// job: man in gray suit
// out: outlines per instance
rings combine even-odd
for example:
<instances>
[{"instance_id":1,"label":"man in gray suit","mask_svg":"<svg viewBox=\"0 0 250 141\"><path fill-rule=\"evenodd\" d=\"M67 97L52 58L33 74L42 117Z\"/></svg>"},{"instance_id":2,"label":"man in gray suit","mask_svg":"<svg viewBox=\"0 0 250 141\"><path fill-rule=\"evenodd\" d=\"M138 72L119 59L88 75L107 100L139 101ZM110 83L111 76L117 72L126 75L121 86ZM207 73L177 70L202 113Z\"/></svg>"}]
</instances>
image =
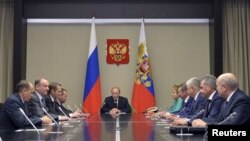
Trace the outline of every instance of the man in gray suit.
<instances>
[{"instance_id":1,"label":"man in gray suit","mask_svg":"<svg viewBox=\"0 0 250 141\"><path fill-rule=\"evenodd\" d=\"M32 116L27 108L27 104L26 103L30 100L33 90L34 92L34 87L30 82L25 80L21 80L16 86L17 92L11 95L5 102L3 108L0 112L0 132L3 131L9 131L14 130L20 128L24 128L28 126L31 126L30 122L29 122L21 111L20 109L24 110L23 111L34 125L39 126L43 123L47 124L52 122L50 118L46 116L42 116L40 117L36 116Z\"/></svg>"},{"instance_id":2,"label":"man in gray suit","mask_svg":"<svg viewBox=\"0 0 250 141\"><path fill-rule=\"evenodd\" d=\"M35 116L41 117L47 113L44 113L43 108L47 111L48 111L45 100L45 96L47 95L49 88L49 83L47 79L42 78L40 79L35 80L35 91L32 95L32 97L29 103L29 109L32 114L33 115L37 115ZM68 118L64 116L58 116L57 114L49 113L55 120L68 120Z\"/></svg>"}]
</instances>

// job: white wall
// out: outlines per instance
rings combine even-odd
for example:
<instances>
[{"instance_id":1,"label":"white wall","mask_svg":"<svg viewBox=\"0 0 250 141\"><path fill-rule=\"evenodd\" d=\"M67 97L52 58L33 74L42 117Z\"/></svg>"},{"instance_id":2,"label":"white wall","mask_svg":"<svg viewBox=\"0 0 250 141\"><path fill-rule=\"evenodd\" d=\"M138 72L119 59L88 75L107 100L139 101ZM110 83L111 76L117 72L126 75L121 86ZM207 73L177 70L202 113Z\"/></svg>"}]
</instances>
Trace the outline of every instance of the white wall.
<instances>
[{"instance_id":1,"label":"white wall","mask_svg":"<svg viewBox=\"0 0 250 141\"><path fill-rule=\"evenodd\" d=\"M27 79L33 83L36 78L44 77L51 81L58 81L69 91L70 95L67 103L70 105L82 103L83 92L89 43L90 29L91 25L83 24L28 24L27 31ZM173 84L183 82L194 76L200 77L206 74L210 73L209 50L209 28L208 24L196 25L186 24L145 24L146 38L148 51L151 61L157 106L161 106L170 105L172 101L171 96L171 89ZM140 24L108 24L104 25L96 25L97 38L99 55L100 70L102 89L102 97L110 96L110 88L115 85L121 87L121 95L125 96L130 100L132 95L133 81L135 76L137 49L139 38ZM106 64L106 40L111 38L120 39L129 39L130 49L130 59L129 64L121 65L120 66Z\"/></svg>"}]
</instances>

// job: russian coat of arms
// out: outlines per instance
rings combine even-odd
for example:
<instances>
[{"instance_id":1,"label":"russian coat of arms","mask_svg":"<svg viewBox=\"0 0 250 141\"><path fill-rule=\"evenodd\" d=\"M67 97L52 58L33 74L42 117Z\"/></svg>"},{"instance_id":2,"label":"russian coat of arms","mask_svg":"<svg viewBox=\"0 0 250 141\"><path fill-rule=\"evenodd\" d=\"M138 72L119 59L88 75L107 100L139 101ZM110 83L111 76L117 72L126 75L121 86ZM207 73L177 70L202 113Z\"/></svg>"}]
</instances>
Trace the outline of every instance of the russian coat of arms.
<instances>
[{"instance_id":1,"label":"russian coat of arms","mask_svg":"<svg viewBox=\"0 0 250 141\"><path fill-rule=\"evenodd\" d=\"M106 59L108 64L117 64L115 65L124 64L128 64L129 60L129 40L127 39L107 39L107 52Z\"/></svg>"}]
</instances>

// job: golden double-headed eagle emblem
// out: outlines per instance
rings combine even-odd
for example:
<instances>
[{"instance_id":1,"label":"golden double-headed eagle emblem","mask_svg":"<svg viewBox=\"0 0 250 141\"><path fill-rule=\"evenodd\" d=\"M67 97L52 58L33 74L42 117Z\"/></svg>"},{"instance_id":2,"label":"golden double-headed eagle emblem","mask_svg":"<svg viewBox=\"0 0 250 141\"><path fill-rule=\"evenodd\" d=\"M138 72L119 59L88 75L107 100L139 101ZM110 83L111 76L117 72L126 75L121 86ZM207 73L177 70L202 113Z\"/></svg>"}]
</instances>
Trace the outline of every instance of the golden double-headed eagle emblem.
<instances>
[{"instance_id":1,"label":"golden double-headed eagle emblem","mask_svg":"<svg viewBox=\"0 0 250 141\"><path fill-rule=\"evenodd\" d=\"M124 59L125 59L125 55L127 51L127 47L126 44L121 43L117 42L118 43L114 43L109 46L109 54L110 54L112 59L116 61L120 61Z\"/></svg>"},{"instance_id":2,"label":"golden double-headed eagle emblem","mask_svg":"<svg viewBox=\"0 0 250 141\"><path fill-rule=\"evenodd\" d=\"M107 42L107 63L110 64L118 64L116 65L123 64L127 64L129 61L129 40L127 39L108 39Z\"/></svg>"},{"instance_id":3,"label":"golden double-headed eagle emblem","mask_svg":"<svg viewBox=\"0 0 250 141\"><path fill-rule=\"evenodd\" d=\"M151 68L150 61L147 55L146 53L145 55L145 48L144 44L140 44L138 52L138 61L137 66L136 77L135 82L138 84L142 84L147 87L151 87L152 83L151 85L152 79Z\"/></svg>"}]
</instances>

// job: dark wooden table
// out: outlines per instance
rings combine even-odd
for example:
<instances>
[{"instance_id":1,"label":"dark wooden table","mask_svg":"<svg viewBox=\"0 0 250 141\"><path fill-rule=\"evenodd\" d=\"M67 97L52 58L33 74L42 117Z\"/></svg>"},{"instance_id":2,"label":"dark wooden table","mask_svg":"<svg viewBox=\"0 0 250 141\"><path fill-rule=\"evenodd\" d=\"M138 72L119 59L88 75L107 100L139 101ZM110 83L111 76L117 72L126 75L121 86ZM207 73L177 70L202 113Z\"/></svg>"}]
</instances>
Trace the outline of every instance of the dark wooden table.
<instances>
[{"instance_id":1,"label":"dark wooden table","mask_svg":"<svg viewBox=\"0 0 250 141\"><path fill-rule=\"evenodd\" d=\"M161 121L157 121L145 118L144 114L122 114L118 116L112 116L108 114L98 114L94 115L90 115L87 119L73 119L69 121L59 122L59 126L53 125L44 125L38 129L47 129L44 131L40 131L39 134L35 131L23 131L3 133L0 135L3 141L38 141L36 140L45 141L188 141L203 140L203 135L182 136L178 136L169 132L169 128L165 123Z\"/></svg>"}]
</instances>

